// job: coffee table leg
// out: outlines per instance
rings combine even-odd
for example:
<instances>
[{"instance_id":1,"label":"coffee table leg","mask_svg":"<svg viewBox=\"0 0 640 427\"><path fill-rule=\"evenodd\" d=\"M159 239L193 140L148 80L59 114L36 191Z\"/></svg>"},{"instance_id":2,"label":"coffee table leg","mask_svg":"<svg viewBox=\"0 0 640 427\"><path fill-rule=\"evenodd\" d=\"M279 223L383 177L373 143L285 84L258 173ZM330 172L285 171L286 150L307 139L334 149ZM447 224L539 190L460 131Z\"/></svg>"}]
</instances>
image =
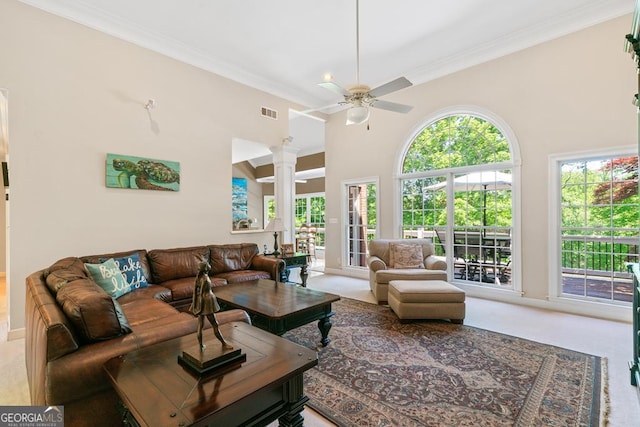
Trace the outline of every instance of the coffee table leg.
<instances>
[{"instance_id":1,"label":"coffee table leg","mask_svg":"<svg viewBox=\"0 0 640 427\"><path fill-rule=\"evenodd\" d=\"M308 275L307 266L307 264L305 264L301 266L301 270L300 275L303 288L304 287L306 287L306 283Z\"/></svg>"},{"instance_id":2,"label":"coffee table leg","mask_svg":"<svg viewBox=\"0 0 640 427\"><path fill-rule=\"evenodd\" d=\"M332 325L330 318L335 313L331 312L322 318L318 322L318 327L321 333L322 338L321 341L322 346L325 347L328 345L331 340L327 337Z\"/></svg>"}]
</instances>

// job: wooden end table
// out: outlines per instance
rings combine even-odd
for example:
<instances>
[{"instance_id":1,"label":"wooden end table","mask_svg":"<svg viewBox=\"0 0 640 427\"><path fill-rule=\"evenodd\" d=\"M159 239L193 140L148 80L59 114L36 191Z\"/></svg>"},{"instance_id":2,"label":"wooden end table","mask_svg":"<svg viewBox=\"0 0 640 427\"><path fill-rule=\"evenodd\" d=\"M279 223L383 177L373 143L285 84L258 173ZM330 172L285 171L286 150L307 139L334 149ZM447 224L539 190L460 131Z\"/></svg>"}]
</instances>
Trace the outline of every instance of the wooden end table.
<instances>
[{"instance_id":1,"label":"wooden end table","mask_svg":"<svg viewBox=\"0 0 640 427\"><path fill-rule=\"evenodd\" d=\"M253 325L278 335L313 321L318 320L318 327L321 333L321 345L326 346L330 341L328 334L332 325L330 319L334 314L331 307L332 303L340 300L340 296L290 284L263 279L231 284L214 288L215 296L223 308L239 308L249 312Z\"/></svg>"},{"instance_id":2,"label":"wooden end table","mask_svg":"<svg viewBox=\"0 0 640 427\"><path fill-rule=\"evenodd\" d=\"M252 426L265 425L279 418L279 426L303 426L302 410L308 399L303 392L303 372L318 364L316 352L242 322L234 322L219 327L226 340L247 354L246 361L200 377L178 363L178 356L185 349L197 344L196 334L162 342L108 361L104 367L108 377L123 403L125 423L135 426L164 427L205 426ZM204 334L207 346L221 345L210 329L205 329Z\"/></svg>"},{"instance_id":3,"label":"wooden end table","mask_svg":"<svg viewBox=\"0 0 640 427\"><path fill-rule=\"evenodd\" d=\"M301 285L306 288L306 283L308 275L308 262L309 254L300 252L290 255L286 255L282 254L277 256L285 262L285 267L280 273L280 281L287 283L289 282L290 270L294 268L300 268Z\"/></svg>"}]
</instances>

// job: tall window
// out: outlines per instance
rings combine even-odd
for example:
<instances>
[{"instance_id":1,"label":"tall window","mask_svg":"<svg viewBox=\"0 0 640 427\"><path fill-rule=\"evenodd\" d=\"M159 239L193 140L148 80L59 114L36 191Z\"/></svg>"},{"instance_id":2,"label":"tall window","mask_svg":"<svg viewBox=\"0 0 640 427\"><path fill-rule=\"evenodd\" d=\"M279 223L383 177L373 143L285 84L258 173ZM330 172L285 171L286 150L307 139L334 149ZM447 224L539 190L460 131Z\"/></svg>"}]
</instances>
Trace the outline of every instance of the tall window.
<instances>
[{"instance_id":1,"label":"tall window","mask_svg":"<svg viewBox=\"0 0 640 427\"><path fill-rule=\"evenodd\" d=\"M347 256L346 265L350 267L366 267L367 249L367 241L376 236L377 212L377 181L362 181L364 182L350 183L345 185L346 204L347 208L346 253Z\"/></svg>"},{"instance_id":2,"label":"tall window","mask_svg":"<svg viewBox=\"0 0 640 427\"><path fill-rule=\"evenodd\" d=\"M426 237L434 240L437 254L446 256L450 272L454 279L489 286L512 287L512 271L513 263L511 245L513 233L512 162L511 146L501 131L490 121L472 114L455 114L437 120L424 127L411 142L403 159L400 180L402 195L402 234L404 238Z\"/></svg>"},{"instance_id":3,"label":"tall window","mask_svg":"<svg viewBox=\"0 0 640 427\"><path fill-rule=\"evenodd\" d=\"M627 268L628 262L638 262L639 223L638 196L638 156L630 153L619 155L604 155L596 157L559 160L556 166L558 171L560 232L559 241L559 284L556 294L564 297L613 302L632 302L632 280Z\"/></svg>"}]
</instances>

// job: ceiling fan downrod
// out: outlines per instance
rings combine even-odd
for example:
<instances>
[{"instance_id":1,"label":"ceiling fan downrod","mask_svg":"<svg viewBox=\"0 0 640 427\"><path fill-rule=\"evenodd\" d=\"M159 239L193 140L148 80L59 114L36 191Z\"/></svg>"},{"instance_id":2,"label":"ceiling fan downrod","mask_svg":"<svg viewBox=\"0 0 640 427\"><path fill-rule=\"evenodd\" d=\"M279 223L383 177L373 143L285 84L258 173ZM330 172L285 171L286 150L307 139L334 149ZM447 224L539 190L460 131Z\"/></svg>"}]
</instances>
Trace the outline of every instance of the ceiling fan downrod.
<instances>
[{"instance_id":1,"label":"ceiling fan downrod","mask_svg":"<svg viewBox=\"0 0 640 427\"><path fill-rule=\"evenodd\" d=\"M356 85L358 86L360 85L359 76L360 61L359 40L359 0L356 0Z\"/></svg>"}]
</instances>

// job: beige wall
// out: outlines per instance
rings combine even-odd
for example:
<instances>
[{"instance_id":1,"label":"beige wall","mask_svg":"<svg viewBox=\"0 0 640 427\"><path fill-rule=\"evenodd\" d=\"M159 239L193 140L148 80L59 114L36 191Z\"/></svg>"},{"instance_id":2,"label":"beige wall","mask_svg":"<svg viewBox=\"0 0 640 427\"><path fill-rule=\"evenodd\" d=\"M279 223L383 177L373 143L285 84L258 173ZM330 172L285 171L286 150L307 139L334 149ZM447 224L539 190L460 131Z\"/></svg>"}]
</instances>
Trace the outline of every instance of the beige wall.
<instances>
[{"instance_id":1,"label":"beige wall","mask_svg":"<svg viewBox=\"0 0 640 427\"><path fill-rule=\"evenodd\" d=\"M11 331L24 327L24 280L29 273L47 266L62 257L131 249L249 241L269 243L268 234L231 234L231 142L234 137L276 145L289 134L287 121L261 118L260 107L266 105L279 110L284 118L289 108L301 108L288 102L11 0L0 0L0 87L8 88L11 165L11 253L9 311ZM179 161L181 168L181 190L176 193L111 189L105 188L105 153L112 153ZM159 131L154 131L143 105L151 97L158 106L150 113Z\"/></svg>"},{"instance_id":2,"label":"beige wall","mask_svg":"<svg viewBox=\"0 0 640 427\"><path fill-rule=\"evenodd\" d=\"M521 194L522 200L522 288L525 297L542 302L548 295L549 155L623 146L637 146L637 127L635 109L630 102L637 91L634 61L624 51L624 37L630 30L632 16L626 16L564 37L400 92L385 99L415 106L410 114L404 115L372 110L369 130L364 126L345 126L345 113L332 115L327 124L326 172L327 215L326 264L329 268L340 269L339 260L342 227L341 222L330 224L330 218L341 219L341 181L376 176L380 178L379 196L380 210L379 225L382 238L396 236L398 228L394 228L394 176L401 151L427 118L438 111L460 105L479 107L500 118L515 134L522 158Z\"/></svg>"}]
</instances>

